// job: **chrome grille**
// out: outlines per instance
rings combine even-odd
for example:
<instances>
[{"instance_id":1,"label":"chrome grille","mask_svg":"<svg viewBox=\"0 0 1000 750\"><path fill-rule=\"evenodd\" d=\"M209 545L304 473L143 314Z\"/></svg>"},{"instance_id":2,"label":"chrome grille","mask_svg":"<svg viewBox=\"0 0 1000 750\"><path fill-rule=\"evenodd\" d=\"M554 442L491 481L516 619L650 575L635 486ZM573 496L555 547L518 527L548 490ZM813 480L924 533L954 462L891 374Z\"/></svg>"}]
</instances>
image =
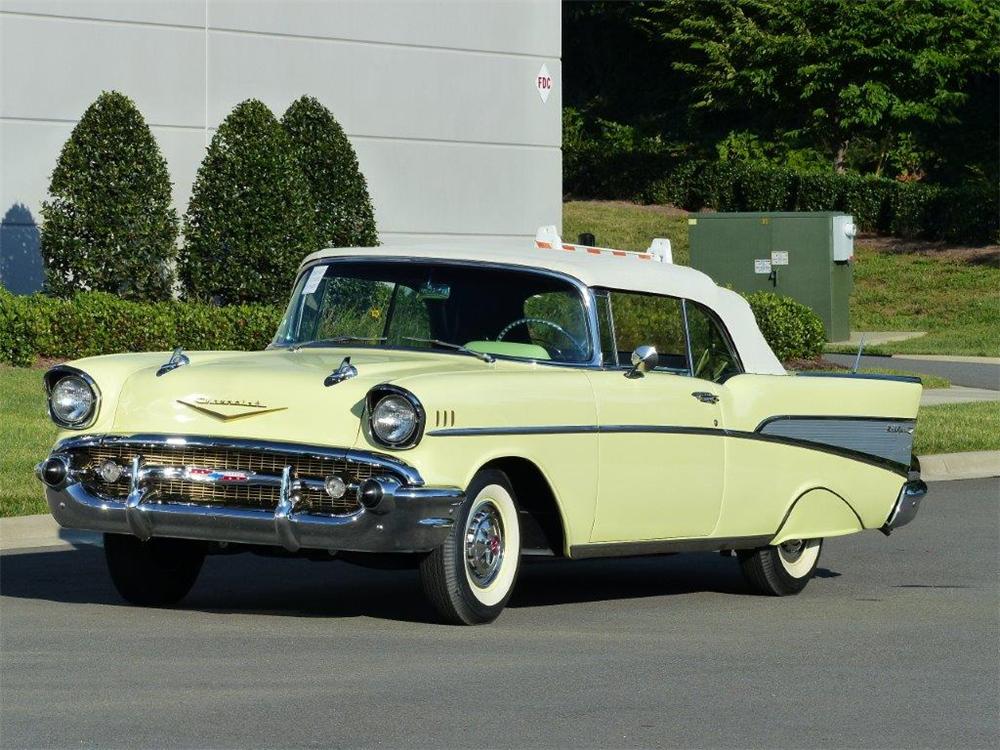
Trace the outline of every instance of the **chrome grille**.
<instances>
[{"instance_id":1,"label":"chrome grille","mask_svg":"<svg viewBox=\"0 0 1000 750\"><path fill-rule=\"evenodd\" d=\"M329 475L339 475L349 487L343 498L333 499L324 490L311 487L299 487L295 511L337 514L350 514L360 509L355 487L376 474L384 474L385 470L369 464L319 456L245 449L190 446L139 446L122 443L112 443L79 447L71 451L73 468L82 472L84 484L89 491L113 499L124 500L129 491L129 476L127 471L114 483L103 482L96 474L97 467L106 460L113 460L127 470L136 456L141 456L142 465L252 472L280 477L285 466L291 467L294 478L322 481ZM279 501L280 489L276 486L265 486L211 483L177 478L157 479L151 486L157 498L170 501L211 504L274 511Z\"/></svg>"}]
</instances>

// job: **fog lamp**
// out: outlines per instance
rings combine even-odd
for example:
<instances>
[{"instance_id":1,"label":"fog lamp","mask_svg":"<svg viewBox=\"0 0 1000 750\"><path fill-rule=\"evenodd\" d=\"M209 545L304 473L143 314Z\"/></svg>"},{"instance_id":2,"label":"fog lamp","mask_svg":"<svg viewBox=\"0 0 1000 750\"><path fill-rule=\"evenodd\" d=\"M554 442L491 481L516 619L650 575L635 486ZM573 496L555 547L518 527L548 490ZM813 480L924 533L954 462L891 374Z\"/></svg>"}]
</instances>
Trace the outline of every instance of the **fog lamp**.
<instances>
[{"instance_id":1,"label":"fog lamp","mask_svg":"<svg viewBox=\"0 0 1000 750\"><path fill-rule=\"evenodd\" d=\"M110 459L104 461L98 466L97 471L98 476L106 483L113 483L118 481L121 477L123 473L123 467Z\"/></svg>"},{"instance_id":2,"label":"fog lamp","mask_svg":"<svg viewBox=\"0 0 1000 750\"><path fill-rule=\"evenodd\" d=\"M340 499L346 494L347 486L343 479L338 476L334 475L326 477L324 484L327 494L334 499Z\"/></svg>"}]
</instances>

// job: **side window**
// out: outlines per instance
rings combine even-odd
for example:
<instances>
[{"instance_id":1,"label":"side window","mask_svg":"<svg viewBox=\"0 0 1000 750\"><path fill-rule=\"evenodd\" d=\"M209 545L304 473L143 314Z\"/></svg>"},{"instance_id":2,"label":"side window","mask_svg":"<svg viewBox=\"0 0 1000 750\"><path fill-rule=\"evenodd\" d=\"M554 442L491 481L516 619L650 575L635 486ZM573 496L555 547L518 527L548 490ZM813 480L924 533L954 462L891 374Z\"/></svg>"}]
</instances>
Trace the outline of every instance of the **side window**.
<instances>
[{"instance_id":1,"label":"side window","mask_svg":"<svg viewBox=\"0 0 1000 750\"><path fill-rule=\"evenodd\" d=\"M615 349L617 353L617 365L629 366L631 353L640 345L653 345L659 354L659 370L687 374L688 367L682 308L680 299L655 295L613 291L609 295L615 335Z\"/></svg>"},{"instance_id":2,"label":"side window","mask_svg":"<svg viewBox=\"0 0 1000 750\"><path fill-rule=\"evenodd\" d=\"M727 339L712 316L704 308L694 303L686 302L694 376L702 379L721 382L731 376L742 372L739 362L729 345Z\"/></svg>"}]
</instances>

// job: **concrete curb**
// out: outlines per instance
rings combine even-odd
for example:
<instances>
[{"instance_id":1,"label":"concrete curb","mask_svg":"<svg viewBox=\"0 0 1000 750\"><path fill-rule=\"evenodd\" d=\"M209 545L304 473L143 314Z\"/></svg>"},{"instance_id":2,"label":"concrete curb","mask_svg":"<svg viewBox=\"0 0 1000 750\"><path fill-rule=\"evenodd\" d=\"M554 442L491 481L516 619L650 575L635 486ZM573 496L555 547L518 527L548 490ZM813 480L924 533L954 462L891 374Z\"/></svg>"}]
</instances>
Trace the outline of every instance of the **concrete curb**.
<instances>
[{"instance_id":1,"label":"concrete curb","mask_svg":"<svg viewBox=\"0 0 1000 750\"><path fill-rule=\"evenodd\" d=\"M966 363L971 364L1000 364L1000 357L965 356L963 355L926 355L898 353L890 356L895 358L921 361L940 362Z\"/></svg>"},{"instance_id":2,"label":"concrete curb","mask_svg":"<svg viewBox=\"0 0 1000 750\"><path fill-rule=\"evenodd\" d=\"M919 456L922 478L926 481L946 481L950 480L1000 477L1000 451L978 451Z\"/></svg>"},{"instance_id":3,"label":"concrete curb","mask_svg":"<svg viewBox=\"0 0 1000 750\"><path fill-rule=\"evenodd\" d=\"M0 552L22 549L39 548L53 548L72 549L80 546L91 545L102 546L102 534L94 532L63 529L49 514L4 518L0 518Z\"/></svg>"},{"instance_id":4,"label":"concrete curb","mask_svg":"<svg viewBox=\"0 0 1000 750\"><path fill-rule=\"evenodd\" d=\"M961 386L952 386L947 388L924 389L921 396L921 406L931 406L945 404L1000 401L1000 391L978 388L973 388Z\"/></svg>"},{"instance_id":5,"label":"concrete curb","mask_svg":"<svg viewBox=\"0 0 1000 750\"><path fill-rule=\"evenodd\" d=\"M6 518L0 518L0 552L39 548L68 550L84 546L102 546L102 537L101 533L62 529L49 514ZM1000 450L919 456L922 478L928 482L1000 477Z\"/></svg>"}]
</instances>

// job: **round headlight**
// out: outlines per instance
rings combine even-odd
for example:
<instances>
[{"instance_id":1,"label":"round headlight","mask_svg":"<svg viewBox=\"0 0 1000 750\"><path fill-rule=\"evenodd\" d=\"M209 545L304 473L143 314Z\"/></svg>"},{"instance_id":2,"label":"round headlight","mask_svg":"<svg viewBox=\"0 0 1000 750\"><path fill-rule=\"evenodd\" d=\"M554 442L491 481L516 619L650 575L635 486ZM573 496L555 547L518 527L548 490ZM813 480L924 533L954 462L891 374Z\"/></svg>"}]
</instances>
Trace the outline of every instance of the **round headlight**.
<instances>
[{"instance_id":1,"label":"round headlight","mask_svg":"<svg viewBox=\"0 0 1000 750\"><path fill-rule=\"evenodd\" d=\"M74 375L69 375L59 380L52 389L50 396L50 404L51 412L55 421L65 426L77 426L88 420L93 414L96 402L96 396L90 385L81 377Z\"/></svg>"},{"instance_id":2,"label":"round headlight","mask_svg":"<svg viewBox=\"0 0 1000 750\"><path fill-rule=\"evenodd\" d=\"M400 395L388 395L379 400L372 412L371 424L374 435L379 441L392 446L405 444L414 436L419 424L419 416L415 407L404 397Z\"/></svg>"}]
</instances>

